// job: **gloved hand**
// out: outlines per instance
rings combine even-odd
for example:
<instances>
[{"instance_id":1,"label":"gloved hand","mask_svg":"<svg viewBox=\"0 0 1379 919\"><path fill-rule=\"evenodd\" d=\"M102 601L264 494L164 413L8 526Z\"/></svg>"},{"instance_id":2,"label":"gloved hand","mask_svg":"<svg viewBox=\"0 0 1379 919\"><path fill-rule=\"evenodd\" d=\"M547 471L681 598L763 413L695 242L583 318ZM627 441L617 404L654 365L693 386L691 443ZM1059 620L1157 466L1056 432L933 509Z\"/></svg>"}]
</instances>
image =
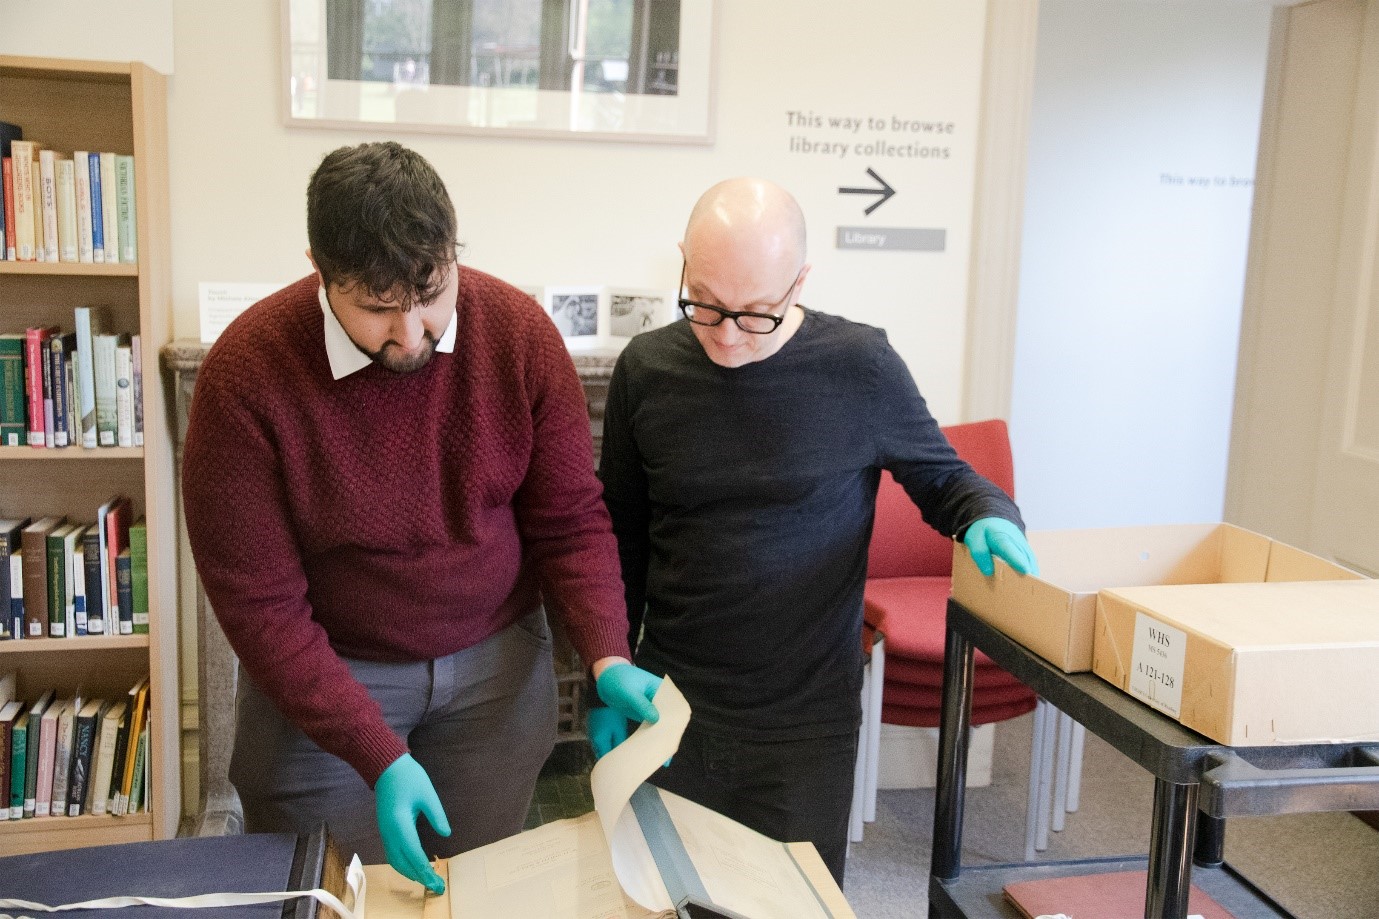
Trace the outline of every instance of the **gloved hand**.
<instances>
[{"instance_id":1,"label":"gloved hand","mask_svg":"<svg viewBox=\"0 0 1379 919\"><path fill-rule=\"evenodd\" d=\"M1024 534L1016 524L1003 518L995 517L985 517L977 520L968 527L963 539L980 571L988 577L994 574L993 555L1005 561L1016 573L1037 575L1039 571L1037 560Z\"/></svg>"},{"instance_id":2,"label":"gloved hand","mask_svg":"<svg viewBox=\"0 0 1379 919\"><path fill-rule=\"evenodd\" d=\"M404 754L385 769L375 785L376 813L386 858L389 864L402 875L421 884L433 893L442 893L445 888L444 882L431 866L422 848L417 829L417 814L424 815L436 832L447 838L452 832L434 786L422 766L409 754Z\"/></svg>"},{"instance_id":3,"label":"gloved hand","mask_svg":"<svg viewBox=\"0 0 1379 919\"><path fill-rule=\"evenodd\" d=\"M659 719L659 714L651 701L662 681L659 677L625 662L617 662L604 669L596 683L597 692L602 701L614 711L633 721L656 723Z\"/></svg>"},{"instance_id":4,"label":"gloved hand","mask_svg":"<svg viewBox=\"0 0 1379 919\"><path fill-rule=\"evenodd\" d=\"M596 759L600 759L618 745L629 737L629 726L627 718L619 712L609 707L598 706L590 708L587 714L587 734Z\"/></svg>"}]
</instances>

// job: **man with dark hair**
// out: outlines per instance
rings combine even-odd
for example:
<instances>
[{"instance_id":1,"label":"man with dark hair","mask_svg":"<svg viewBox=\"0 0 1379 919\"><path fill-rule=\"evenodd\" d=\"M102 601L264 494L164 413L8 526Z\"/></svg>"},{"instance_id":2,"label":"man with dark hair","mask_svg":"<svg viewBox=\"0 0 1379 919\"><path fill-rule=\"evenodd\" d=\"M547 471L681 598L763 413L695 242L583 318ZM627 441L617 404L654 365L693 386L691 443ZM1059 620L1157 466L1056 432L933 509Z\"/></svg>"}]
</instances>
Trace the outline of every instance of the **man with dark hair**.
<instances>
[{"instance_id":1,"label":"man with dark hair","mask_svg":"<svg viewBox=\"0 0 1379 919\"><path fill-rule=\"evenodd\" d=\"M994 555L1022 574L1036 570L1015 503L958 457L929 413L907 369L881 330L804 308L799 301L807 275L804 216L794 198L772 182L737 178L713 186L695 204L682 243L681 311L687 320L637 336L622 352L609 384L600 472L619 545L633 642L644 624L636 660L653 673L671 675L695 712L674 759L652 781L778 840L812 842L841 886L860 717L861 635L867 552L881 470L890 470L937 530L963 538L988 576ZM598 754L627 737L628 720L612 708L590 712L590 737Z\"/></svg>"},{"instance_id":2,"label":"man with dark hair","mask_svg":"<svg viewBox=\"0 0 1379 919\"><path fill-rule=\"evenodd\" d=\"M631 717L656 719L649 700L660 680L630 665L616 548L596 478L583 393L559 333L530 297L492 277L458 264L455 212L441 178L421 156L392 142L337 149L322 161L308 185L308 256L317 271L254 305L228 327L203 361L191 410L183 470L185 512L199 576L242 666L231 777L244 804L247 830L304 832L324 820L341 846L440 891L444 886L426 856L455 854L521 831L539 769L555 742L556 704L551 638L537 592L550 596L605 700Z\"/></svg>"}]
</instances>

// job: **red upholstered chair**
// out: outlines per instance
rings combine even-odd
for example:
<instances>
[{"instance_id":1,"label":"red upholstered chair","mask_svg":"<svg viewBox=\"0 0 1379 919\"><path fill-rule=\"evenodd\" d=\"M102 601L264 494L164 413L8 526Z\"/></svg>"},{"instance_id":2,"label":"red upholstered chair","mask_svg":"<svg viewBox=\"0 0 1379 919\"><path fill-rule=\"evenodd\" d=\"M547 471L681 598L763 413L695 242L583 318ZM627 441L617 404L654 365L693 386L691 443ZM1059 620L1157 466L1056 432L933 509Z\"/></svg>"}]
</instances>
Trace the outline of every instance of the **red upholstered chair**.
<instances>
[{"instance_id":1,"label":"red upholstered chair","mask_svg":"<svg viewBox=\"0 0 1379 919\"><path fill-rule=\"evenodd\" d=\"M886 660L882 696L881 722L914 727L937 727L940 719L946 607L950 593L953 543L926 524L914 503L887 471L882 474L870 547L866 600L866 623L886 636ZM947 427L942 430L959 455L978 472L1014 496L1013 462L1006 423L998 419ZM1030 712L1039 704L1034 693L978 651L976 655L972 716L973 726L1005 720ZM1035 799L1041 794L1054 745L1041 743L1053 723L1041 706L1036 718L1031 777L1030 829L1035 823ZM1027 833L1027 855L1032 857L1033 836Z\"/></svg>"}]
</instances>

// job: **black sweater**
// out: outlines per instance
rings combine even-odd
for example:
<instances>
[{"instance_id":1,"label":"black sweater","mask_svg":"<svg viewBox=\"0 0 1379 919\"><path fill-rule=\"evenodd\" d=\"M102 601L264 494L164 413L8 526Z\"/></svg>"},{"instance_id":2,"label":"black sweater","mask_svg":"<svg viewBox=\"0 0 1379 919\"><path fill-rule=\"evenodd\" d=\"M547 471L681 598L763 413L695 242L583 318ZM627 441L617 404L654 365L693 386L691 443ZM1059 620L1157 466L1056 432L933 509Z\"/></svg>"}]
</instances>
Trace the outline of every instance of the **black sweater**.
<instances>
[{"instance_id":1,"label":"black sweater","mask_svg":"<svg viewBox=\"0 0 1379 919\"><path fill-rule=\"evenodd\" d=\"M767 739L794 739L855 731L860 716L862 595L880 471L888 468L938 532L955 537L981 516L1000 516L1022 524L1017 507L1004 493L961 460L944 438L903 362L879 329L807 309L803 324L775 356L731 370L711 363L685 320L633 338L615 365L607 401L600 473L618 542L637 664L657 674L669 674L686 695L698 724L712 730Z\"/></svg>"}]
</instances>

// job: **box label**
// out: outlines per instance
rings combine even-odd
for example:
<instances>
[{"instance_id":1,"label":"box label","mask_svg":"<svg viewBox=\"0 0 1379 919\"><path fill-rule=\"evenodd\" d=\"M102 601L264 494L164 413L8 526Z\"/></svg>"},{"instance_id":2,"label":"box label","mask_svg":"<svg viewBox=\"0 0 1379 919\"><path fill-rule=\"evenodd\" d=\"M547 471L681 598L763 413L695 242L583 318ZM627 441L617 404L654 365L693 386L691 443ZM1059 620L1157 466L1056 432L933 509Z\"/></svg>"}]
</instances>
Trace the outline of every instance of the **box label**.
<instances>
[{"instance_id":1,"label":"box label","mask_svg":"<svg viewBox=\"0 0 1379 919\"><path fill-rule=\"evenodd\" d=\"M1155 708L1177 718L1180 714L1187 637L1185 632L1165 624L1137 611L1129 687L1130 693Z\"/></svg>"}]
</instances>

